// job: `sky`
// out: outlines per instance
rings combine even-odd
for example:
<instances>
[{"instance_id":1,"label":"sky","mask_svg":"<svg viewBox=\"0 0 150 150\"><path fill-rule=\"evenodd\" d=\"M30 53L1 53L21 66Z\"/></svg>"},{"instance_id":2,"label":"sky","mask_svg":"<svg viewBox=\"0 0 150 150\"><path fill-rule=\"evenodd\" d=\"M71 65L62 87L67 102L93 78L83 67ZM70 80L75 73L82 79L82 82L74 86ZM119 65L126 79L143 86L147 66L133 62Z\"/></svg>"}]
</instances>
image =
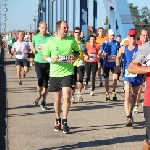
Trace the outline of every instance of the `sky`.
<instances>
[{"instance_id":1,"label":"sky","mask_svg":"<svg viewBox=\"0 0 150 150\"><path fill-rule=\"evenodd\" d=\"M30 23L32 28L34 31L34 24L33 20L34 16L37 16L38 2L40 0L8 0L6 1L7 5L8 11L6 15L7 15L6 30L6 32L14 30L14 29L19 30L24 30L29 31L30 29L29 30ZM148 6L149 10L150 8L150 4L149 2L150 0L126 0L129 2L127 3L132 3L140 8L145 7L143 6ZM106 15L107 15L104 7L103 6L103 0L99 0L101 1L102 8L101 11L103 15L99 16L101 17L101 21L100 26L103 26L105 21ZM4 4L4 0L0 0L0 5ZM1 18L1 23L3 24L4 22ZM3 10L1 10L1 15L3 12ZM3 30L3 26L1 26L2 31Z\"/></svg>"}]
</instances>

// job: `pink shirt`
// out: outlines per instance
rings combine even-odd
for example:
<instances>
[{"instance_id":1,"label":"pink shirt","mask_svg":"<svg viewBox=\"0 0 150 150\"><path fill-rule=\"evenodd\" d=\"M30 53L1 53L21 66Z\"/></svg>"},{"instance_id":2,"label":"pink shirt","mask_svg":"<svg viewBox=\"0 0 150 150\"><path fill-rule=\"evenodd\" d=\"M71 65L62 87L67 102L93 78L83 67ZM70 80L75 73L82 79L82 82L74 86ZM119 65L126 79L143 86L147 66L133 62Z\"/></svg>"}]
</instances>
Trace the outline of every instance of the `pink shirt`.
<instances>
[{"instance_id":1,"label":"pink shirt","mask_svg":"<svg viewBox=\"0 0 150 150\"><path fill-rule=\"evenodd\" d=\"M87 53L89 57L89 59L85 61L88 62L97 62L98 61L98 57L97 57L99 50L100 49L96 46L93 47L88 45L86 48Z\"/></svg>"}]
</instances>

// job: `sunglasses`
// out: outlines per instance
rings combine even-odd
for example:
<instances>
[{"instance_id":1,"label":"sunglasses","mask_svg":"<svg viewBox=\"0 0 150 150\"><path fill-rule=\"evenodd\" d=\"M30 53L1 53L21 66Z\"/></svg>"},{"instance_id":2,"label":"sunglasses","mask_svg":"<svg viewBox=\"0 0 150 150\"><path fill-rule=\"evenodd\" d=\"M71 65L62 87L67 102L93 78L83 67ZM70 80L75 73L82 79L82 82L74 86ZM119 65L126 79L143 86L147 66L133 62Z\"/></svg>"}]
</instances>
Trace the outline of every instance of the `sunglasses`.
<instances>
[{"instance_id":1,"label":"sunglasses","mask_svg":"<svg viewBox=\"0 0 150 150\"><path fill-rule=\"evenodd\" d=\"M80 34L80 32L73 32L76 33Z\"/></svg>"},{"instance_id":2,"label":"sunglasses","mask_svg":"<svg viewBox=\"0 0 150 150\"><path fill-rule=\"evenodd\" d=\"M62 27L62 29L68 29L70 27Z\"/></svg>"},{"instance_id":3,"label":"sunglasses","mask_svg":"<svg viewBox=\"0 0 150 150\"><path fill-rule=\"evenodd\" d=\"M132 35L129 36L131 37L136 37L136 35L134 34Z\"/></svg>"}]
</instances>

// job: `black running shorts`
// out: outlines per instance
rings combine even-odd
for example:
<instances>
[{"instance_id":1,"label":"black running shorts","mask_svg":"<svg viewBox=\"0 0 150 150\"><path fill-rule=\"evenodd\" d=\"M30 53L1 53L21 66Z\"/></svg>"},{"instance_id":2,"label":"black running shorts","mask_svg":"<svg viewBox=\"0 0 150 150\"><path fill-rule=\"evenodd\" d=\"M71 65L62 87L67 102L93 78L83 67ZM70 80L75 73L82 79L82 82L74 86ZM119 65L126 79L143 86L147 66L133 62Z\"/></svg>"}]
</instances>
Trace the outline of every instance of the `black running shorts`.
<instances>
[{"instance_id":1,"label":"black running shorts","mask_svg":"<svg viewBox=\"0 0 150 150\"><path fill-rule=\"evenodd\" d=\"M71 89L72 85L73 75L68 75L70 76L58 77L50 77L50 81L49 79L50 83L50 92L57 92L63 89L61 88L64 87L70 87Z\"/></svg>"}]
</instances>

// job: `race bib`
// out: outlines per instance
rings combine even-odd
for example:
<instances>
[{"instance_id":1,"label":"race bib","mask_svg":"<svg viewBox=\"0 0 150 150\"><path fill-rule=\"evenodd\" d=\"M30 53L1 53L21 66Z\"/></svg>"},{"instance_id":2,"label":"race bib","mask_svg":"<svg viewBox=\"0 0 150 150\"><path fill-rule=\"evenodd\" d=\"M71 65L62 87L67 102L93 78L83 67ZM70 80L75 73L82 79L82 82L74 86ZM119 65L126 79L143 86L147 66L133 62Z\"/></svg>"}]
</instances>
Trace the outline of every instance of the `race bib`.
<instances>
[{"instance_id":1,"label":"race bib","mask_svg":"<svg viewBox=\"0 0 150 150\"><path fill-rule=\"evenodd\" d=\"M69 55L59 55L58 58L59 63L66 64L66 63L70 63L70 60L71 56Z\"/></svg>"},{"instance_id":2,"label":"race bib","mask_svg":"<svg viewBox=\"0 0 150 150\"><path fill-rule=\"evenodd\" d=\"M85 65L83 60L78 60L80 61L76 61L77 67L82 66L84 66Z\"/></svg>"},{"instance_id":3,"label":"race bib","mask_svg":"<svg viewBox=\"0 0 150 150\"><path fill-rule=\"evenodd\" d=\"M129 73L127 69L125 69L125 77L137 77L137 74L135 74Z\"/></svg>"},{"instance_id":4,"label":"race bib","mask_svg":"<svg viewBox=\"0 0 150 150\"><path fill-rule=\"evenodd\" d=\"M115 62L116 60L116 55L108 55L107 57L107 61L110 62Z\"/></svg>"},{"instance_id":5,"label":"race bib","mask_svg":"<svg viewBox=\"0 0 150 150\"><path fill-rule=\"evenodd\" d=\"M89 54L89 60L96 60L96 54Z\"/></svg>"},{"instance_id":6,"label":"race bib","mask_svg":"<svg viewBox=\"0 0 150 150\"><path fill-rule=\"evenodd\" d=\"M44 48L44 44L38 44L38 51L42 51Z\"/></svg>"},{"instance_id":7,"label":"race bib","mask_svg":"<svg viewBox=\"0 0 150 150\"><path fill-rule=\"evenodd\" d=\"M9 44L12 44L12 40L9 40Z\"/></svg>"}]
</instances>

